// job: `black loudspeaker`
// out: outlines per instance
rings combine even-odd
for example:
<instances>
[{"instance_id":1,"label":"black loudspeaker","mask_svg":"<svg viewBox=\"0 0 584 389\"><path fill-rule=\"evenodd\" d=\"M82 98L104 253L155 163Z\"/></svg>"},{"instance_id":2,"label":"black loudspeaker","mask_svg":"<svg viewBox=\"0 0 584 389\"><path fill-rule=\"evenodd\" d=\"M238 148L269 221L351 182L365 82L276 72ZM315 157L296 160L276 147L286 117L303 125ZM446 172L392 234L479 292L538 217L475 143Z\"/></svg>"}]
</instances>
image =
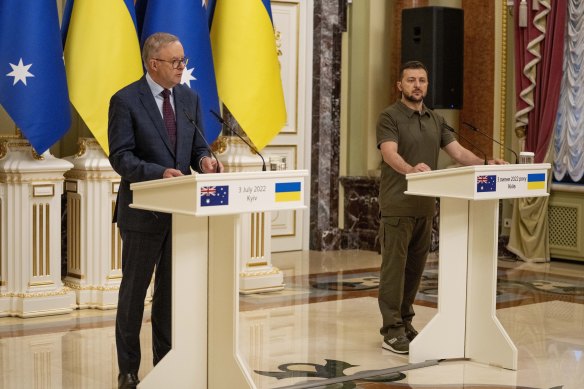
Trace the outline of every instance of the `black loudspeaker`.
<instances>
[{"instance_id":1,"label":"black loudspeaker","mask_svg":"<svg viewBox=\"0 0 584 389\"><path fill-rule=\"evenodd\" d=\"M428 94L423 102L432 109L462 109L463 89L463 57L464 15L462 9L442 7L420 7L402 10L402 27L401 56L402 63L412 60L421 61L427 67L429 74Z\"/></svg>"}]
</instances>

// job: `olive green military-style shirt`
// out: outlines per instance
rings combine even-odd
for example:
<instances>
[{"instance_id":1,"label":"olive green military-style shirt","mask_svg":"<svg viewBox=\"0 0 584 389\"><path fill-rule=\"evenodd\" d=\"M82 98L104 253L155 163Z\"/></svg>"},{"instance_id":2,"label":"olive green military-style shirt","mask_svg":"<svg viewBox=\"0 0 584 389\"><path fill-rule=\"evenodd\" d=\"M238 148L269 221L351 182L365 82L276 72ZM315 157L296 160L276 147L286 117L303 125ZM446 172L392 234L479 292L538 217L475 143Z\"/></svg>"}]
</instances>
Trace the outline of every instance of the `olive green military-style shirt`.
<instances>
[{"instance_id":1,"label":"olive green military-style shirt","mask_svg":"<svg viewBox=\"0 0 584 389\"><path fill-rule=\"evenodd\" d=\"M399 100L384 110L379 117L376 132L378 149L382 143L389 141L397 142L397 152L407 163L413 166L422 162L426 164L433 170L437 169L438 158L440 149L455 140L454 135L442 125L444 121L443 117L424 106L421 112L412 110ZM405 216L418 217L433 216L435 208L435 198L403 194L407 189L407 182L404 174L399 173L383 161L381 168L381 174L379 200L381 216Z\"/></svg>"}]
</instances>

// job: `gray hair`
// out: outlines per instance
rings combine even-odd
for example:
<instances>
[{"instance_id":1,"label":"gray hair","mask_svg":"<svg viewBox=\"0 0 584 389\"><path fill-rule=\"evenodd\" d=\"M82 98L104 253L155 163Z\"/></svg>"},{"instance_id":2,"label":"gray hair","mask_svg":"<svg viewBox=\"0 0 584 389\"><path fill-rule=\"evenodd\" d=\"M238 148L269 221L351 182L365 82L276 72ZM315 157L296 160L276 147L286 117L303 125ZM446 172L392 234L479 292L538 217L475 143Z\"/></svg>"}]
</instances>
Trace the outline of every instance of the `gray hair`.
<instances>
[{"instance_id":1,"label":"gray hair","mask_svg":"<svg viewBox=\"0 0 584 389\"><path fill-rule=\"evenodd\" d=\"M172 34L163 32L158 32L149 36L146 40L143 45L142 54L142 59L145 65L148 69L148 60L157 56L160 49L165 46L176 41L180 41L178 37Z\"/></svg>"}]
</instances>

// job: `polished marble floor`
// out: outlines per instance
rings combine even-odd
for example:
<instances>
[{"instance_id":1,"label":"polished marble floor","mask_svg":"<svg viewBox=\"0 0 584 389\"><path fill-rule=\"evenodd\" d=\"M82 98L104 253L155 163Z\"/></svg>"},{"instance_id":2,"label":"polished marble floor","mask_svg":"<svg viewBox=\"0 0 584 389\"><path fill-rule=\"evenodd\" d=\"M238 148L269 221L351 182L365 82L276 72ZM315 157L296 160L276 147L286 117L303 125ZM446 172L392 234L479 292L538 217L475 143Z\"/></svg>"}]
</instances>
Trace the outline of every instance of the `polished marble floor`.
<instances>
[{"instance_id":1,"label":"polished marble floor","mask_svg":"<svg viewBox=\"0 0 584 389\"><path fill-rule=\"evenodd\" d=\"M285 274L286 289L280 292L242 296L240 300L240 353L258 388L384 389L391 388L497 388L584 389L584 263L554 261L544 264L530 264L508 259L500 260L498 273L497 316L519 350L518 370L514 371L464 360L435 361L424 365L408 365L408 358L382 350L378 333L380 321L376 300L380 257L375 252L359 251L336 252L295 252L275 254L273 261ZM116 366L114 327L115 311L81 310L71 314L39 318L0 318L0 389L25 388L115 388ZM437 258L430 256L416 304L415 326L421 330L436 312L437 282ZM139 376L144 377L152 368L150 346L150 323L147 312L142 333L143 361Z\"/></svg>"}]
</instances>

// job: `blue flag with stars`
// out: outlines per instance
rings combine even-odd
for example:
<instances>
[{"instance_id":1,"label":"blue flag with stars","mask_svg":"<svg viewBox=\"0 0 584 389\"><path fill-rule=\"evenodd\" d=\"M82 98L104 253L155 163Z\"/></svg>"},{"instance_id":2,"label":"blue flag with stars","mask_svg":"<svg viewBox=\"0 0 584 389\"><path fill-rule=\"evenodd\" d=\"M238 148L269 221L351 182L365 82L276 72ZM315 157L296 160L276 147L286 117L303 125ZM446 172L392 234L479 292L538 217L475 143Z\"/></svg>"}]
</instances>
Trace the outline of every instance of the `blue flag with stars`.
<instances>
[{"instance_id":1,"label":"blue flag with stars","mask_svg":"<svg viewBox=\"0 0 584 389\"><path fill-rule=\"evenodd\" d=\"M202 0L137 0L136 5L136 11L139 35L142 47L145 40L153 33L163 31L176 35L182 43L185 55L189 60L183 72L181 83L187 85L198 93L201 99L201 107L203 115L203 125L206 139L210 144L220 135L221 125L209 110L219 111L219 104L209 32L207 21L207 10L206 1Z\"/></svg>"},{"instance_id":2,"label":"blue flag with stars","mask_svg":"<svg viewBox=\"0 0 584 389\"><path fill-rule=\"evenodd\" d=\"M0 103L39 155L43 153L63 136L70 127L71 118L58 16L56 1L38 0L0 0Z\"/></svg>"},{"instance_id":3,"label":"blue flag with stars","mask_svg":"<svg viewBox=\"0 0 584 389\"><path fill-rule=\"evenodd\" d=\"M497 189L496 184L497 182L496 175L480 175L482 176L477 176L477 192L496 192Z\"/></svg>"}]
</instances>

